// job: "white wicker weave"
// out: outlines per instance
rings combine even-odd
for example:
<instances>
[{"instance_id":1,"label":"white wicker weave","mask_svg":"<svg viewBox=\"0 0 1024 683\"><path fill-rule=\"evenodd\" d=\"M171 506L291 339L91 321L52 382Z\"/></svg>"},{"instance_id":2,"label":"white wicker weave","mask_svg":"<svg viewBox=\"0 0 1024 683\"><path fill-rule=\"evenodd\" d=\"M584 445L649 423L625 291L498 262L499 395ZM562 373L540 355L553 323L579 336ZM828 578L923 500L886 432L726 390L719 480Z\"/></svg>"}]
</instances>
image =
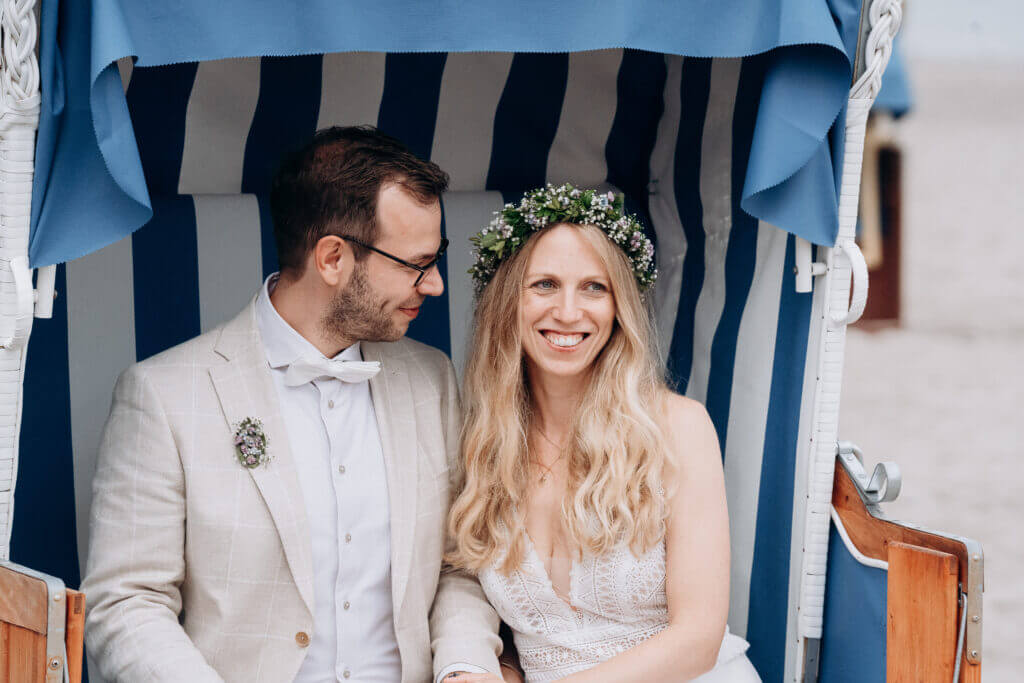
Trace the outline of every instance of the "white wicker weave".
<instances>
[{"instance_id":1,"label":"white wicker weave","mask_svg":"<svg viewBox=\"0 0 1024 683\"><path fill-rule=\"evenodd\" d=\"M847 112L839 209L839 228L835 247L825 250L824 289L821 305L815 307L818 350L810 430L800 447L806 453L807 473L806 491L807 501L803 532L803 547L797 629L797 655L787 667L787 675L793 672L792 680L802 680L806 639L822 638L825 586L832 492L835 464L846 328L860 317L866 302L868 288L866 263L854 241L855 236L865 133L868 114L881 86L881 78L892 52L892 43L902 18L901 0L874 0L869 9L870 30L866 43L866 68L851 89Z\"/></svg>"},{"instance_id":2,"label":"white wicker weave","mask_svg":"<svg viewBox=\"0 0 1024 683\"><path fill-rule=\"evenodd\" d=\"M35 0L3 0L0 10L0 30L2 34L2 68L0 72L0 560L8 560L22 405L22 388L25 354L33 318L34 296L28 261L28 249L35 139L39 110L39 74L36 56L37 26L34 10Z\"/></svg>"}]
</instances>

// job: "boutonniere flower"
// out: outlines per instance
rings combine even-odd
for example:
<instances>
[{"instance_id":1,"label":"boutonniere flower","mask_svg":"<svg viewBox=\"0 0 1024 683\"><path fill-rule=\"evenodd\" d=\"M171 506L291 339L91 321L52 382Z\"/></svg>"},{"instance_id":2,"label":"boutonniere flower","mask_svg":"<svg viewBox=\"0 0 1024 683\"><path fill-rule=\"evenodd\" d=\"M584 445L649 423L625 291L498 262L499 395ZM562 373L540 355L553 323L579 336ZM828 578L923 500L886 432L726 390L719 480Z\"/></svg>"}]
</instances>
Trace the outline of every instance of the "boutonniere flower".
<instances>
[{"instance_id":1,"label":"boutonniere flower","mask_svg":"<svg viewBox=\"0 0 1024 683\"><path fill-rule=\"evenodd\" d=\"M258 418L246 417L236 425L234 440L236 455L242 466L251 469L269 462L270 458L268 451L268 440L263 428L263 424Z\"/></svg>"}]
</instances>

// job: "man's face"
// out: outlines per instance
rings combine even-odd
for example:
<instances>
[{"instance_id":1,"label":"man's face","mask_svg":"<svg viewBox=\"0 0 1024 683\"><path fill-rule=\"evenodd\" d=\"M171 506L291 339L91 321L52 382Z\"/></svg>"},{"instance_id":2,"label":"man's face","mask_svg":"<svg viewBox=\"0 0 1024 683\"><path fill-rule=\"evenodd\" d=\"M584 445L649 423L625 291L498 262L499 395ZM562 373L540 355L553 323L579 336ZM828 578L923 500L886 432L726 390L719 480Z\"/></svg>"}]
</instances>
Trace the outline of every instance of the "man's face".
<instances>
[{"instance_id":1,"label":"man's face","mask_svg":"<svg viewBox=\"0 0 1024 683\"><path fill-rule=\"evenodd\" d=\"M445 288L438 269L433 267L414 285L420 273L375 252L370 252L361 262L357 262L345 288L336 294L321 323L329 335L364 341L395 341L404 335L426 296L438 296ZM412 264L424 265L433 259L441 240L441 210L439 201L423 206L396 183L382 186L377 203L378 238L372 246Z\"/></svg>"}]
</instances>

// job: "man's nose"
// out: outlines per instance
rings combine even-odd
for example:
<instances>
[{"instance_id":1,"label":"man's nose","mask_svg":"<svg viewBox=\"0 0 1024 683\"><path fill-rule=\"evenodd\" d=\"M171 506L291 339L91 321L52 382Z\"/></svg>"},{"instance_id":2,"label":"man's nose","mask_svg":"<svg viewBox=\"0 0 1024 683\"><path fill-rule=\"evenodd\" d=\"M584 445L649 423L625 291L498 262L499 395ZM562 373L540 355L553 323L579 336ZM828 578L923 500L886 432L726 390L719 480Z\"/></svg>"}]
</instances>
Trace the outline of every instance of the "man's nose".
<instances>
[{"instance_id":1,"label":"man's nose","mask_svg":"<svg viewBox=\"0 0 1024 683\"><path fill-rule=\"evenodd\" d=\"M428 296L440 296L444 291L444 283L439 270L439 265L435 262L426 272L416 288L419 293Z\"/></svg>"}]
</instances>

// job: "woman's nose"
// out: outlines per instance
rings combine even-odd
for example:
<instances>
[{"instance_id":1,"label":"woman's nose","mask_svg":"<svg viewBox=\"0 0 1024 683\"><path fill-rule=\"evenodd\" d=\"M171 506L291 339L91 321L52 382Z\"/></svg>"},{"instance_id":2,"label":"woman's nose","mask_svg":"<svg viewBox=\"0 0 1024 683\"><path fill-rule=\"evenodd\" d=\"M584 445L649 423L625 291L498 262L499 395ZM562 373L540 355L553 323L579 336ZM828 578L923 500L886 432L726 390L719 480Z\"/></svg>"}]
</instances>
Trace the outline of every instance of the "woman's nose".
<instances>
[{"instance_id":1,"label":"woman's nose","mask_svg":"<svg viewBox=\"0 0 1024 683\"><path fill-rule=\"evenodd\" d=\"M578 321L582 315L582 311L576 298L575 292L567 289L560 294L553 311L554 318L561 322L572 323Z\"/></svg>"}]
</instances>

